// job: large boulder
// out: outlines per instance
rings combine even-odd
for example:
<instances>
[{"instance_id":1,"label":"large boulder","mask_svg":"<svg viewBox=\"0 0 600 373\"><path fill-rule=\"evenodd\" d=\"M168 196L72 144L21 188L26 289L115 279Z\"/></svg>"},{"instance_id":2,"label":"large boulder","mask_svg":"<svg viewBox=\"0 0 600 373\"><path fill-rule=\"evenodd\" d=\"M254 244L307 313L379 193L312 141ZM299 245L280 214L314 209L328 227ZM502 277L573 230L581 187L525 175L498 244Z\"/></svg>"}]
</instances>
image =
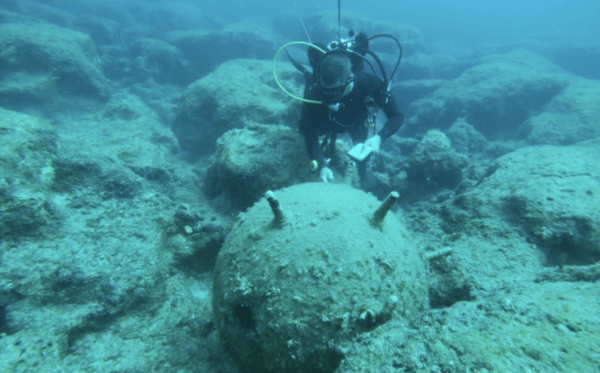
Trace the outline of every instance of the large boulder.
<instances>
[{"instance_id":1,"label":"large boulder","mask_svg":"<svg viewBox=\"0 0 600 373\"><path fill-rule=\"evenodd\" d=\"M18 21L37 22L41 21L51 23L60 27L71 28L77 19L77 16L71 12L57 7L29 0L6 0L2 2L3 11L2 16L2 22L14 22Z\"/></svg>"},{"instance_id":2,"label":"large boulder","mask_svg":"<svg viewBox=\"0 0 600 373\"><path fill-rule=\"evenodd\" d=\"M442 79L410 79L412 80L407 80L394 84L391 89L391 93L393 94L402 113L406 114L408 112L407 107L412 103L427 96L442 87L447 81Z\"/></svg>"},{"instance_id":3,"label":"large boulder","mask_svg":"<svg viewBox=\"0 0 600 373\"><path fill-rule=\"evenodd\" d=\"M123 39L123 31L121 28L121 24L117 20L99 17L97 16L91 15L89 16L84 16L78 17L70 28L83 32L89 35L97 46L108 45L118 45L122 43Z\"/></svg>"},{"instance_id":4,"label":"large boulder","mask_svg":"<svg viewBox=\"0 0 600 373\"><path fill-rule=\"evenodd\" d=\"M403 57L402 62L395 77L396 82L395 86L402 83L407 80L416 79L423 80L446 79L453 79L457 78L467 69L481 62L479 59L461 59L449 54L436 54L417 52L412 55Z\"/></svg>"},{"instance_id":5,"label":"large boulder","mask_svg":"<svg viewBox=\"0 0 600 373\"><path fill-rule=\"evenodd\" d=\"M496 55L487 58L485 62L469 69L456 79L450 81L433 93L412 103L409 108L407 124L411 131L421 131L432 128L446 129L459 118L463 118L476 129L490 139L503 139L516 137L521 123L540 111L563 89L569 84L570 78L564 71L542 58L526 50L518 49L504 55Z\"/></svg>"},{"instance_id":6,"label":"large boulder","mask_svg":"<svg viewBox=\"0 0 600 373\"><path fill-rule=\"evenodd\" d=\"M73 3L67 5L56 2L49 4L28 0L20 0L18 1L6 0L2 4L4 9L9 10L15 13L6 13L2 14L3 21L14 22L19 22L25 20L28 24L43 21L64 28L81 32L89 35L96 45L101 45L118 44L122 42L123 36L121 26L122 22L118 20L112 19L115 15L106 9L94 9L94 5L87 3L83 4ZM102 18L106 16L109 18Z\"/></svg>"},{"instance_id":7,"label":"large boulder","mask_svg":"<svg viewBox=\"0 0 600 373\"><path fill-rule=\"evenodd\" d=\"M598 309L597 297L590 296L598 291L597 284L583 282L525 283L521 280L517 286L510 286L510 290L493 292L488 296L469 302L461 302L451 307L424 313L409 325L394 320L371 332L370 338L355 346L335 373L392 372L540 372L595 372L598 366L600 325L596 316ZM480 266L490 266L488 255L482 255ZM519 277L519 273L513 272L512 277Z\"/></svg>"},{"instance_id":8,"label":"large boulder","mask_svg":"<svg viewBox=\"0 0 600 373\"><path fill-rule=\"evenodd\" d=\"M309 171L310 160L307 156L302 135L296 130L285 126L263 125L252 125L247 128L229 131L219 139L216 152L212 157L206 180L206 190L210 196L225 195L238 209L242 210L250 206L266 191L270 189L277 189L298 183L313 180L317 177Z\"/></svg>"},{"instance_id":9,"label":"large boulder","mask_svg":"<svg viewBox=\"0 0 600 373\"><path fill-rule=\"evenodd\" d=\"M433 189L440 188L454 189L462 180L462 168L467 164L466 160L457 153L453 148L450 141L443 132L435 130L429 130L410 156L408 175L408 179L423 189Z\"/></svg>"},{"instance_id":10,"label":"large boulder","mask_svg":"<svg viewBox=\"0 0 600 373\"><path fill-rule=\"evenodd\" d=\"M600 139L592 140L565 147L544 145L522 148L499 158L475 188L456 197L448 207L446 219L449 230L460 231L463 224L469 225L480 219L501 219L512 224L532 241L540 246L546 255L547 263L556 265L571 264L589 264L597 262L600 258L600 203L597 197L600 193L600 166L597 161L600 157Z\"/></svg>"},{"instance_id":11,"label":"large boulder","mask_svg":"<svg viewBox=\"0 0 600 373\"><path fill-rule=\"evenodd\" d=\"M2 171L0 178L0 235L5 239L16 239L39 235L45 228L53 226L57 219L53 202L50 193L54 180L55 172L53 165L57 150L56 134L53 128L47 123L39 118L7 110L0 108L0 160Z\"/></svg>"},{"instance_id":12,"label":"large boulder","mask_svg":"<svg viewBox=\"0 0 600 373\"><path fill-rule=\"evenodd\" d=\"M557 95L548 103L542 112L530 118L521 125L521 136L525 137L528 143L533 144L566 145L600 136L600 82L583 78L573 78L568 86Z\"/></svg>"},{"instance_id":13,"label":"large boulder","mask_svg":"<svg viewBox=\"0 0 600 373\"><path fill-rule=\"evenodd\" d=\"M103 74L93 41L87 34L44 23L10 23L0 25L0 98L0 105L4 107L19 110L43 107L48 111L64 110L67 101L71 102L69 109L73 109L72 100L86 98L95 101L108 99L110 91L109 83Z\"/></svg>"},{"instance_id":14,"label":"large boulder","mask_svg":"<svg viewBox=\"0 0 600 373\"><path fill-rule=\"evenodd\" d=\"M400 222L389 213L382 226L370 223L368 215L380 205L375 197L343 184L306 183L285 189L276 193L286 218L282 225L276 220L266 200L262 200L239 218L219 254L214 271L213 306L216 328L243 372L333 373L357 339L368 336L370 331L394 318L410 321L428 306L424 264L417 248Z\"/></svg>"},{"instance_id":15,"label":"large boulder","mask_svg":"<svg viewBox=\"0 0 600 373\"><path fill-rule=\"evenodd\" d=\"M182 96L177 117L173 125L173 130L181 146L181 150L189 154L191 159L212 153L215 147L216 140L228 130L244 127L249 124L255 123L296 125L300 114L300 104L285 95L277 86L273 78L271 61L242 59L229 61L221 65L212 73L188 86ZM292 66L281 64L278 71L280 78L288 89L298 94L302 91L303 77Z\"/></svg>"},{"instance_id":16,"label":"large boulder","mask_svg":"<svg viewBox=\"0 0 600 373\"><path fill-rule=\"evenodd\" d=\"M208 74L224 62L234 59L256 59L265 60L273 58L274 54L281 43L277 34L265 24L245 22L229 24L221 29L201 29L169 32L165 34L165 40L179 49L194 68L195 80Z\"/></svg>"},{"instance_id":17,"label":"large boulder","mask_svg":"<svg viewBox=\"0 0 600 373\"><path fill-rule=\"evenodd\" d=\"M600 79L600 68L597 62L600 58L600 44L597 38L573 38L572 35L566 36L559 41L555 36L550 39L541 41L535 40L529 40L527 43L529 48L536 51L558 65L571 73L590 79Z\"/></svg>"},{"instance_id":18,"label":"large boulder","mask_svg":"<svg viewBox=\"0 0 600 373\"><path fill-rule=\"evenodd\" d=\"M135 95L112 95L104 110L96 114L45 122L32 116L0 109L0 352L0 371L144 371L211 370L207 361L219 361L221 347L208 336L213 333L208 274L218 249L228 229L202 198L199 178L188 165L175 157L176 141L170 130ZM189 350L164 346L192 346ZM154 328L132 327L152 323Z\"/></svg>"},{"instance_id":19,"label":"large boulder","mask_svg":"<svg viewBox=\"0 0 600 373\"><path fill-rule=\"evenodd\" d=\"M133 66L133 74L142 81L146 81L149 77L158 83L182 83L187 81L186 67L188 62L184 60L182 53L175 47L164 41L147 38L139 38L129 45L129 51L134 59Z\"/></svg>"},{"instance_id":20,"label":"large boulder","mask_svg":"<svg viewBox=\"0 0 600 373\"><path fill-rule=\"evenodd\" d=\"M479 132L471 125L466 122L466 121L459 119L447 130L447 135L451 142L453 148L458 152L467 155L471 158L480 156L486 153L491 143Z\"/></svg>"},{"instance_id":21,"label":"large boulder","mask_svg":"<svg viewBox=\"0 0 600 373\"><path fill-rule=\"evenodd\" d=\"M114 94L101 112L78 120L74 119L67 122L57 121L57 130L62 140L61 151L54 163L55 173L54 190L63 193L69 193L80 188L94 190L103 200L116 199L128 199L137 197L144 192L144 183L150 183L156 189L168 194L172 193L172 182L176 174L172 159L178 151L177 141L170 130L160 122L158 115L137 97L126 94ZM83 137L89 142L82 145ZM86 151L81 151L82 146Z\"/></svg>"}]
</instances>

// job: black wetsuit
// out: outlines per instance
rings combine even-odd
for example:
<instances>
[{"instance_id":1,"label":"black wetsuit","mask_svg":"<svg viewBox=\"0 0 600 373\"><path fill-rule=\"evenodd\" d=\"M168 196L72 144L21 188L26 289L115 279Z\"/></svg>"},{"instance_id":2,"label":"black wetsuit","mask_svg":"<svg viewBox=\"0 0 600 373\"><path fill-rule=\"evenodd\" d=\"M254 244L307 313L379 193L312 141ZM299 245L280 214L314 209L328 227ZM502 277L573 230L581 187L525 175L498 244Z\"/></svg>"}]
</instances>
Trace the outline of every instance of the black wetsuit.
<instances>
[{"instance_id":1,"label":"black wetsuit","mask_svg":"<svg viewBox=\"0 0 600 373\"><path fill-rule=\"evenodd\" d=\"M369 128L365 126L369 113L365 100L371 97L387 117L387 121L378 134L383 142L397 131L403 123L404 119L393 96L386 97L384 84L382 80L371 74L360 71L354 73L354 87L350 94L340 99L340 111L332 111L325 105L303 103L299 125L300 132L304 135L307 150L311 159L317 161L320 169L326 165L325 159L334 156L336 136L340 133L349 133L354 143L364 143L368 136ZM323 100L315 86L307 84L304 95L305 99L318 100ZM319 138L325 134L329 140L328 144L319 145ZM360 163L358 168L362 178L365 168Z\"/></svg>"}]
</instances>

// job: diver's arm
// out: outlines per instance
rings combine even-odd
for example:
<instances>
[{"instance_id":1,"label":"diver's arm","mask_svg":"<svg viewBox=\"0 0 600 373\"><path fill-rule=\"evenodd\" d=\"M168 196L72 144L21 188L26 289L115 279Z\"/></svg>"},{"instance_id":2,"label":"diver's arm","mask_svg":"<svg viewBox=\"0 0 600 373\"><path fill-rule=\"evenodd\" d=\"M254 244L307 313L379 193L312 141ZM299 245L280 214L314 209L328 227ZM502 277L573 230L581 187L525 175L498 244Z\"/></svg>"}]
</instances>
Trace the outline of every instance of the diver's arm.
<instances>
[{"instance_id":1,"label":"diver's arm","mask_svg":"<svg viewBox=\"0 0 600 373\"><path fill-rule=\"evenodd\" d=\"M305 138L305 143L307 152L311 160L317 161L319 169L323 167L325 158L323 154L323 151L319 143L319 133L318 129L322 122L321 118L323 114L320 111L320 106L312 104L303 103L302 106L300 119L298 124L298 128ZM304 97L307 97L306 92Z\"/></svg>"},{"instance_id":2,"label":"diver's arm","mask_svg":"<svg viewBox=\"0 0 600 373\"><path fill-rule=\"evenodd\" d=\"M387 121L382 129L378 133L382 141L384 141L393 135L401 126L403 124L404 118L398 107L397 103L393 95L390 95L386 103L384 103L381 107L387 117Z\"/></svg>"},{"instance_id":3,"label":"diver's arm","mask_svg":"<svg viewBox=\"0 0 600 373\"><path fill-rule=\"evenodd\" d=\"M311 160L317 161L319 171L325 164L325 160L322 149L319 144L319 137L316 132L308 130L310 131L304 131L303 134L305 139L305 143L308 154Z\"/></svg>"},{"instance_id":4,"label":"diver's arm","mask_svg":"<svg viewBox=\"0 0 600 373\"><path fill-rule=\"evenodd\" d=\"M320 179L325 183L331 182L334 178L333 173L326 163L321 147L319 145L319 136L314 132L303 132L305 139L306 148L310 158L317 162L317 166L316 171Z\"/></svg>"}]
</instances>

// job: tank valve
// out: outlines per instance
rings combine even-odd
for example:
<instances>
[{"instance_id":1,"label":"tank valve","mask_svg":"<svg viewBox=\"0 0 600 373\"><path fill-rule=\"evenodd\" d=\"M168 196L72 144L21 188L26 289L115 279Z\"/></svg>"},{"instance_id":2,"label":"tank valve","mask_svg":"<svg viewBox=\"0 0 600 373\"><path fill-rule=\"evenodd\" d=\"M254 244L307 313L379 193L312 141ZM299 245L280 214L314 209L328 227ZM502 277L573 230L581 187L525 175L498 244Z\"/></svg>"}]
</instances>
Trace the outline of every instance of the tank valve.
<instances>
[{"instance_id":1,"label":"tank valve","mask_svg":"<svg viewBox=\"0 0 600 373\"><path fill-rule=\"evenodd\" d=\"M377 226L381 227L383 224L387 213L396 203L399 197L399 193L394 191L390 193L376 210L368 215L371 222Z\"/></svg>"},{"instance_id":2,"label":"tank valve","mask_svg":"<svg viewBox=\"0 0 600 373\"><path fill-rule=\"evenodd\" d=\"M349 161L346 167L345 173L344 176L344 183L348 185L352 185L354 178L356 167L356 163L353 161Z\"/></svg>"},{"instance_id":3,"label":"tank valve","mask_svg":"<svg viewBox=\"0 0 600 373\"><path fill-rule=\"evenodd\" d=\"M279 202L272 191L268 191L264 194L267 200L274 215L274 219L273 221L276 226L281 227L286 223L287 219Z\"/></svg>"}]
</instances>

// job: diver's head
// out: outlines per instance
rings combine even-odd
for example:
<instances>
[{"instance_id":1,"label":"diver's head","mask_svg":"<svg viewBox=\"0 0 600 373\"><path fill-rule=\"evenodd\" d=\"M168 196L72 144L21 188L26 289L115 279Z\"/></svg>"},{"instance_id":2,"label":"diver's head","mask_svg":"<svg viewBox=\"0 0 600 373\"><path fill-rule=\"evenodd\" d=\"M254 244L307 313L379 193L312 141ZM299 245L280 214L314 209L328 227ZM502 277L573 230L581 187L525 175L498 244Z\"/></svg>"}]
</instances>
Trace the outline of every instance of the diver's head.
<instances>
[{"instance_id":1,"label":"diver's head","mask_svg":"<svg viewBox=\"0 0 600 373\"><path fill-rule=\"evenodd\" d=\"M320 65L318 75L319 83L325 95L329 96L333 96L337 98L347 95L352 91L353 83L352 65L348 57L341 53L331 53L322 60Z\"/></svg>"}]
</instances>

